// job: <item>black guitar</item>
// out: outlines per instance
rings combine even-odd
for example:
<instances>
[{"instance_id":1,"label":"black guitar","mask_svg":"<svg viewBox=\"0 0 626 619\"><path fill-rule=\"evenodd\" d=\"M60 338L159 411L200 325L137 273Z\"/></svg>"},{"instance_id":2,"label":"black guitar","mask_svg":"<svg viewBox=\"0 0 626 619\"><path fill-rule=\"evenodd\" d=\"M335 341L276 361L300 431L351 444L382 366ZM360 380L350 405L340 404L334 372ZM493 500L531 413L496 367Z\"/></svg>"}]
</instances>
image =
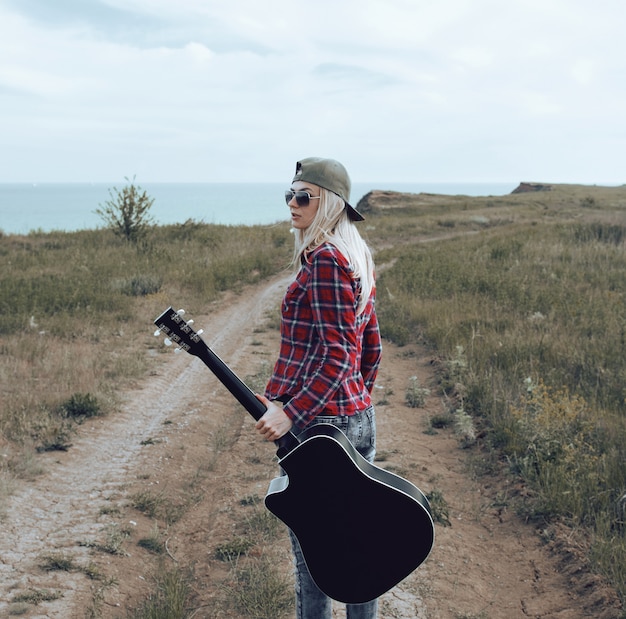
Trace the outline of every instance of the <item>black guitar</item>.
<instances>
[{"instance_id":1,"label":"black guitar","mask_svg":"<svg viewBox=\"0 0 626 619\"><path fill-rule=\"evenodd\" d=\"M344 603L363 603L375 599L396 585L422 564L429 554L434 543L434 527L427 499L417 487L403 478L369 463L355 449L341 430L330 424L318 424L307 429L297 437L291 431L277 441L279 464L287 474L272 480L265 498L265 506L292 530L299 541L311 575L320 589L331 598ZM159 330L167 335L169 342L202 360L256 421L265 413L266 407L205 343L177 311L170 307L154 321Z\"/></svg>"}]
</instances>

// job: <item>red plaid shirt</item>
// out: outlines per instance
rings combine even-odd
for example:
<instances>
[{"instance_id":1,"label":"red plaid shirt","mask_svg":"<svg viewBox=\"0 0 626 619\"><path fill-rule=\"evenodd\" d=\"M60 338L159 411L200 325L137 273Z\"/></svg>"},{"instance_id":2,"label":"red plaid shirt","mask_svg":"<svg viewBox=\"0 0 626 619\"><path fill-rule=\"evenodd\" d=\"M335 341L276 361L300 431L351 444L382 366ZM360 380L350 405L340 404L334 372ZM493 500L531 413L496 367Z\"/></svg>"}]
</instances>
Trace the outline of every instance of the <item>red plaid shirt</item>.
<instances>
[{"instance_id":1,"label":"red plaid shirt","mask_svg":"<svg viewBox=\"0 0 626 619\"><path fill-rule=\"evenodd\" d=\"M271 400L290 400L283 409L297 427L304 427L318 415L351 415L368 407L371 403L371 393L379 366L382 349L374 302L376 293L373 289L363 312L357 316L359 282L351 276L352 270L344 256L332 244L326 243L317 248L310 254L287 291L282 303L281 340L279 356L264 395Z\"/></svg>"}]
</instances>

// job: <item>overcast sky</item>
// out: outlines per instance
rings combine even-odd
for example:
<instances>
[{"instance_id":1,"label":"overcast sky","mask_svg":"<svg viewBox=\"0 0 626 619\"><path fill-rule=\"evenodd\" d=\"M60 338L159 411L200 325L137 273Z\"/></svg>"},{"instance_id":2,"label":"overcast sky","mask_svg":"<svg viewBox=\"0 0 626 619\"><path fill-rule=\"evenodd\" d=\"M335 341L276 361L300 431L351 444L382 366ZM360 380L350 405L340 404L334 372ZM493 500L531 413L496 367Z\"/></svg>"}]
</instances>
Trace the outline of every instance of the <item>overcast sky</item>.
<instances>
[{"instance_id":1,"label":"overcast sky","mask_svg":"<svg viewBox=\"0 0 626 619\"><path fill-rule=\"evenodd\" d=\"M138 183L158 181L282 181L291 176L297 158L315 155L335 157L345 163L354 181L426 181L626 183L626 2L622 0L0 0L0 182L117 181L136 175Z\"/></svg>"}]
</instances>

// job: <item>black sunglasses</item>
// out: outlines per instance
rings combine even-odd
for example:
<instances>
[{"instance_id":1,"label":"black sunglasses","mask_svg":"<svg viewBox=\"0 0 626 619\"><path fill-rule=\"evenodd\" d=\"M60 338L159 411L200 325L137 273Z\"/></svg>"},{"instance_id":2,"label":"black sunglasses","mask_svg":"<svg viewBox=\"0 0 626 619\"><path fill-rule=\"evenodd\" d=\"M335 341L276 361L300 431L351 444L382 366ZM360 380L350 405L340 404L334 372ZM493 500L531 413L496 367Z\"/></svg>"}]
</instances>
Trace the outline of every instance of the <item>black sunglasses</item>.
<instances>
[{"instance_id":1,"label":"black sunglasses","mask_svg":"<svg viewBox=\"0 0 626 619\"><path fill-rule=\"evenodd\" d=\"M285 199L287 204L289 204L295 196L297 207L305 207L309 205L310 200L315 199L319 199L321 196L311 196L308 192L304 191L285 190Z\"/></svg>"}]
</instances>

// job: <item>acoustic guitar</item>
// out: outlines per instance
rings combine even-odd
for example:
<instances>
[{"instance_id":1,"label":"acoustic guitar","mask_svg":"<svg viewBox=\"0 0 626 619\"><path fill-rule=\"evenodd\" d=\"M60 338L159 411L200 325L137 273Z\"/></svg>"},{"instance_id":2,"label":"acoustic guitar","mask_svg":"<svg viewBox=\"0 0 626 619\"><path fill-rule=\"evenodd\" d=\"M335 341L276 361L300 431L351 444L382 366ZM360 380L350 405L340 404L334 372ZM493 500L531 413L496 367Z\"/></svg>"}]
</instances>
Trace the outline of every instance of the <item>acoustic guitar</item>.
<instances>
[{"instance_id":1,"label":"acoustic guitar","mask_svg":"<svg viewBox=\"0 0 626 619\"><path fill-rule=\"evenodd\" d=\"M428 500L418 488L407 480L368 462L355 449L342 431L332 424L316 424L297 436L290 432L276 442L279 465L286 474L271 480L265 499L265 506L292 530L299 542L312 578L321 590L331 598L344 603L364 603L374 599L391 589L423 563L431 551L434 541L434 527ZM165 342L201 359L214 374L256 421L267 411L265 406L207 345L182 316L183 310L175 311L171 306L154 321L158 328L155 336L163 332L167 337Z\"/></svg>"}]
</instances>

